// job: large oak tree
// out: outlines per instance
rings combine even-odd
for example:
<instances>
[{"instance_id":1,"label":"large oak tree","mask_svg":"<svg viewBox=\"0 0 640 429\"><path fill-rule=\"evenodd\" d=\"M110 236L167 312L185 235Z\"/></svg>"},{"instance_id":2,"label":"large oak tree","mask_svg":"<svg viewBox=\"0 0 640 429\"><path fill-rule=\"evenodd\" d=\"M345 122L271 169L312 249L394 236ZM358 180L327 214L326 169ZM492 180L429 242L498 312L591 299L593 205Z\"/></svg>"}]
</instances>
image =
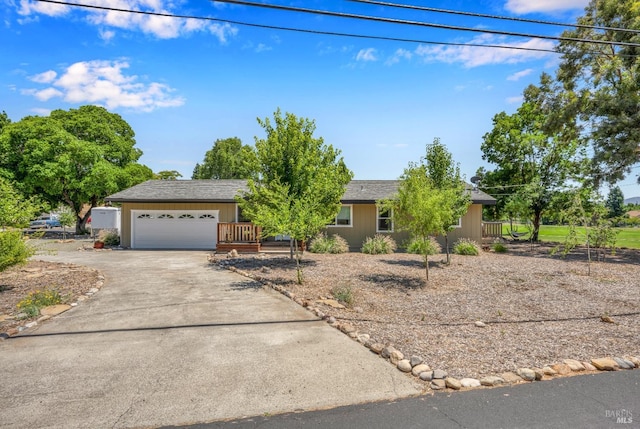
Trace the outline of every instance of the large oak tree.
<instances>
[{"instance_id":1,"label":"large oak tree","mask_svg":"<svg viewBox=\"0 0 640 429\"><path fill-rule=\"evenodd\" d=\"M87 206L95 207L108 195L154 177L149 167L136 163L143 152L136 148L133 129L120 116L97 106L83 106L69 111L55 110L48 117L30 116L4 126L0 138L0 175L7 177L27 196L36 196L45 201L53 208L62 203L69 206L76 215L76 232L81 233L91 213L83 209Z\"/></svg>"}]
</instances>

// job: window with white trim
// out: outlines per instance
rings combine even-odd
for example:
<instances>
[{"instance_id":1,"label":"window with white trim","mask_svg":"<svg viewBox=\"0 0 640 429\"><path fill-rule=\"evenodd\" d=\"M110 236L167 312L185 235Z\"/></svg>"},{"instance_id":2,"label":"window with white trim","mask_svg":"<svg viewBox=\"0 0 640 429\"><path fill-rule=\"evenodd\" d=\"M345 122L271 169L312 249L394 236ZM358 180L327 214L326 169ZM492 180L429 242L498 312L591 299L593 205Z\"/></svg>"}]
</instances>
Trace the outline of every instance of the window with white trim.
<instances>
[{"instance_id":1,"label":"window with white trim","mask_svg":"<svg viewBox=\"0 0 640 429\"><path fill-rule=\"evenodd\" d=\"M392 216L393 218L393 213L391 208L377 207L377 223L376 232L393 232L393 223Z\"/></svg>"},{"instance_id":2,"label":"window with white trim","mask_svg":"<svg viewBox=\"0 0 640 429\"><path fill-rule=\"evenodd\" d=\"M458 222L452 225L452 228L462 228L462 217L460 217L459 219L458 217Z\"/></svg>"},{"instance_id":3,"label":"window with white trim","mask_svg":"<svg viewBox=\"0 0 640 429\"><path fill-rule=\"evenodd\" d=\"M332 223L331 223L326 226L350 227L352 226L352 205L343 205L340 210L338 214Z\"/></svg>"}]
</instances>

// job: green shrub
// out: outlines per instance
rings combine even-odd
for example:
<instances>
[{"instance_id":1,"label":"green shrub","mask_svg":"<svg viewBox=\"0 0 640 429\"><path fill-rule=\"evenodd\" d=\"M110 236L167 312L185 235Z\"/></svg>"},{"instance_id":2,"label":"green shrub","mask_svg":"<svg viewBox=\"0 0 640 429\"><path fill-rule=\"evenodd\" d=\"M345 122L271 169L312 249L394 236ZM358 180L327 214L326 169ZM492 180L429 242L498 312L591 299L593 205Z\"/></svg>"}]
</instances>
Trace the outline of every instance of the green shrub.
<instances>
[{"instance_id":1,"label":"green shrub","mask_svg":"<svg viewBox=\"0 0 640 429\"><path fill-rule=\"evenodd\" d=\"M355 301L354 293L350 285L347 284L345 285L336 286L331 289L331 293L335 299L347 305L348 306L352 306Z\"/></svg>"},{"instance_id":2,"label":"green shrub","mask_svg":"<svg viewBox=\"0 0 640 429\"><path fill-rule=\"evenodd\" d=\"M509 250L507 248L504 244L497 242L492 245L492 247L493 251L497 253L505 253Z\"/></svg>"},{"instance_id":3,"label":"green shrub","mask_svg":"<svg viewBox=\"0 0 640 429\"><path fill-rule=\"evenodd\" d=\"M362 253L371 254L373 255L378 254L391 254L396 250L397 246L395 240L390 236L382 234L377 234L373 237L367 237L364 242L361 249Z\"/></svg>"},{"instance_id":4,"label":"green shrub","mask_svg":"<svg viewBox=\"0 0 640 429\"><path fill-rule=\"evenodd\" d=\"M100 233L99 237L99 241L102 241L105 245L106 246L118 246L120 243L120 239L119 235L115 232L111 231L111 232Z\"/></svg>"},{"instance_id":5,"label":"green shrub","mask_svg":"<svg viewBox=\"0 0 640 429\"><path fill-rule=\"evenodd\" d=\"M470 255L475 256L479 255L479 248L478 244L474 241L466 238L461 238L454 243L453 250L454 253L460 255Z\"/></svg>"},{"instance_id":6,"label":"green shrub","mask_svg":"<svg viewBox=\"0 0 640 429\"><path fill-rule=\"evenodd\" d=\"M12 266L24 263L35 253L35 249L24 241L20 231L5 231L0 233L0 272Z\"/></svg>"},{"instance_id":7,"label":"green shrub","mask_svg":"<svg viewBox=\"0 0 640 429\"><path fill-rule=\"evenodd\" d=\"M31 293L17 304L18 309L24 312L29 317L36 317L39 313L41 308L53 305L59 304L62 302L62 298L56 289L42 291L38 290Z\"/></svg>"},{"instance_id":8,"label":"green shrub","mask_svg":"<svg viewBox=\"0 0 640 429\"><path fill-rule=\"evenodd\" d=\"M349 247L347 241L339 235L335 234L329 238L325 233L320 233L312 240L309 249L310 252L315 253L329 253L334 254L345 253L349 251Z\"/></svg>"},{"instance_id":9,"label":"green shrub","mask_svg":"<svg viewBox=\"0 0 640 429\"><path fill-rule=\"evenodd\" d=\"M429 237L428 241L424 241L420 239L413 239L407 244L406 249L408 253L425 255L433 255L441 253L441 247L434 237Z\"/></svg>"}]
</instances>

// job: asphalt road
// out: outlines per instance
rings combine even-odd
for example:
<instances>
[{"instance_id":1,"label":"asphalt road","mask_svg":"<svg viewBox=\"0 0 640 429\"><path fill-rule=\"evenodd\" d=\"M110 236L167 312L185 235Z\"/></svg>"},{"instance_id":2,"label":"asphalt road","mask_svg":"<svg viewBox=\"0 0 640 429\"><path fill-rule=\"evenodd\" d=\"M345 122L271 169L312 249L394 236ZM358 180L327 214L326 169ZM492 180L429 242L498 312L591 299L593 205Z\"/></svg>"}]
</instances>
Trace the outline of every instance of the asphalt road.
<instances>
[{"instance_id":1,"label":"asphalt road","mask_svg":"<svg viewBox=\"0 0 640 429\"><path fill-rule=\"evenodd\" d=\"M463 392L446 392L389 402L372 403L335 408L330 410L257 417L246 419L187 426L191 429L242 429L249 428L272 429L312 428L351 429L400 428L436 428L441 429L456 428L612 428L623 429L640 427L640 370L635 370L568 377L508 387L475 390Z\"/></svg>"}]
</instances>

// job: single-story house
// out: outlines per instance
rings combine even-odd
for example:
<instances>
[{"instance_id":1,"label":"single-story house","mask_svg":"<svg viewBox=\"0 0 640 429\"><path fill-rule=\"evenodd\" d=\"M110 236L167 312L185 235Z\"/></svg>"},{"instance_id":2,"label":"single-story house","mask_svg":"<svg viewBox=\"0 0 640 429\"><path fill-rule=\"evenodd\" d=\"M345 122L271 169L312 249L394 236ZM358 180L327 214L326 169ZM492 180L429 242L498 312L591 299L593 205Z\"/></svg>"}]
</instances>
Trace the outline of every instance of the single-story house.
<instances>
[{"instance_id":1,"label":"single-story house","mask_svg":"<svg viewBox=\"0 0 640 429\"><path fill-rule=\"evenodd\" d=\"M260 239L260 228L243 219L235 199L239 192L247 189L245 180L150 180L109 196L105 201L121 205L121 245L132 249L214 249L225 251L234 248L241 250L258 250L265 241ZM395 230L391 214L379 208L375 202L391 197L396 193L399 180L353 180L347 186L342 202L342 207L334 222L326 227L327 234L338 234L346 239L352 249L359 250L364 240L378 233L389 234L401 245L409 236ZM482 191L470 188L472 203L467 214L461 218L455 229L449 235L451 243L462 236L481 243L483 234L482 221L482 206L495 204L495 199ZM269 238L273 241L283 237Z\"/></svg>"}]
</instances>

